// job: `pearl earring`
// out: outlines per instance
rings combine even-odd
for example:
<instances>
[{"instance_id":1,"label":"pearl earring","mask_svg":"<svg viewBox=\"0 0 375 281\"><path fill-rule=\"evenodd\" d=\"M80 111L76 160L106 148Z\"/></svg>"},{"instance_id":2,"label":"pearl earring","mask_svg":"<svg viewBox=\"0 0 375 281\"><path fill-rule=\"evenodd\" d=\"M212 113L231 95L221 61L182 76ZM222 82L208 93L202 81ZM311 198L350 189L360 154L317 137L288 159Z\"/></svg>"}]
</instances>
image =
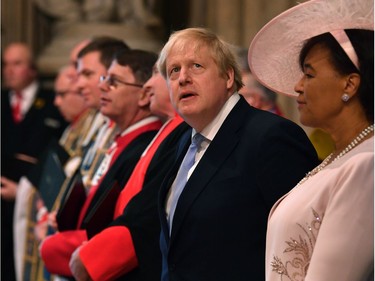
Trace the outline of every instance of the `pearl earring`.
<instances>
[{"instance_id":1,"label":"pearl earring","mask_svg":"<svg viewBox=\"0 0 375 281\"><path fill-rule=\"evenodd\" d=\"M341 98L343 100L341 101L347 102L350 98L350 96L348 94L344 93Z\"/></svg>"}]
</instances>

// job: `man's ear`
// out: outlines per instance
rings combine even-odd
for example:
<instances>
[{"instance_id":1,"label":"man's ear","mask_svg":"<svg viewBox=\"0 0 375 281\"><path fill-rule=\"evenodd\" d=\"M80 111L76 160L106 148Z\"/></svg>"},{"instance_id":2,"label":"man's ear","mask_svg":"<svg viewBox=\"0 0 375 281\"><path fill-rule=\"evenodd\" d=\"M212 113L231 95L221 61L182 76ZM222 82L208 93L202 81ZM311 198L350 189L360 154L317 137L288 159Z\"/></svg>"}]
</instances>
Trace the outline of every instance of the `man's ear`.
<instances>
[{"instance_id":1,"label":"man's ear","mask_svg":"<svg viewBox=\"0 0 375 281\"><path fill-rule=\"evenodd\" d=\"M140 107L144 107L149 106L150 102L150 97L146 89L144 88L140 89L138 104Z\"/></svg>"},{"instance_id":2,"label":"man's ear","mask_svg":"<svg viewBox=\"0 0 375 281\"><path fill-rule=\"evenodd\" d=\"M227 77L227 89L229 89L233 88L234 84L234 71L231 67L230 69L228 69L226 73Z\"/></svg>"}]
</instances>

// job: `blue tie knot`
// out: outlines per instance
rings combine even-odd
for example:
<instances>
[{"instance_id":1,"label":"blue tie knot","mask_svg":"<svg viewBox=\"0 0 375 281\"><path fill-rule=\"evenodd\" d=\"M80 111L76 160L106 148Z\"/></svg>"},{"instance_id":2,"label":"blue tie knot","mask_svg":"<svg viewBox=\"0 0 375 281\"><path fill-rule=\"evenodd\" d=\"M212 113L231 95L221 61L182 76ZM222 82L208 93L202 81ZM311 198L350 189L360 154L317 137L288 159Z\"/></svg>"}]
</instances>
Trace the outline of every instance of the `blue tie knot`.
<instances>
[{"instance_id":1,"label":"blue tie knot","mask_svg":"<svg viewBox=\"0 0 375 281\"><path fill-rule=\"evenodd\" d=\"M198 149L199 149L202 143L205 139L205 137L199 133L197 133L193 136L192 140L192 144L196 146L197 148Z\"/></svg>"}]
</instances>

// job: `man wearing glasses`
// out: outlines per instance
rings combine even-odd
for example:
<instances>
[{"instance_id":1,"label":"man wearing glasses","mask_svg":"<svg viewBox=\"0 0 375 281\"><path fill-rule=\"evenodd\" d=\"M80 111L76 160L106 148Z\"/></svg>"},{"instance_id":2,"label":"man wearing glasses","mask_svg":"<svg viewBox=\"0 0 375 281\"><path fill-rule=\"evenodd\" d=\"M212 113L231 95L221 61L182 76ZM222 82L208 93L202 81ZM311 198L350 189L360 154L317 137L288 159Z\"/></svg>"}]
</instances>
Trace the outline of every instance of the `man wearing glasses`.
<instances>
[{"instance_id":1,"label":"man wearing glasses","mask_svg":"<svg viewBox=\"0 0 375 281\"><path fill-rule=\"evenodd\" d=\"M91 180L91 184L88 190L86 199L79 214L76 230L61 231L45 239L39 249L48 271L54 274L65 276L72 276L69 266L70 257L74 250L87 240L92 227L99 231L95 224L103 223L103 221L90 220L90 214L97 214L101 204L107 202L108 188L123 187L131 174L142 153L161 126L160 120L152 115L149 108L149 98L143 86L152 73L152 68L157 58L157 54L139 50L125 50L117 53L109 68L106 76L100 79L99 87L101 92L99 101L100 105L100 112L114 122L118 133L115 140L109 148Z\"/></svg>"},{"instance_id":2,"label":"man wearing glasses","mask_svg":"<svg viewBox=\"0 0 375 281\"><path fill-rule=\"evenodd\" d=\"M122 81L117 77L111 76L107 76L103 75L101 76L100 77L100 83L104 83L103 82L107 83L109 88L112 90L116 89L118 86L118 84L120 84L137 87L142 88L143 86L144 85L134 83L130 83L128 82Z\"/></svg>"},{"instance_id":3,"label":"man wearing glasses","mask_svg":"<svg viewBox=\"0 0 375 281\"><path fill-rule=\"evenodd\" d=\"M174 162L180 138L188 132L189 127L177 113L172 106L166 81L155 66L152 77L143 85L150 97L150 108L152 113L159 117L162 122L163 126L142 155L133 172L118 198L116 205L112 223L101 232L89 239L89 241L80 247L73 253L70 263L70 267L76 280L130 280L159 280L161 273L161 263L160 250L158 245L160 229L156 200L161 183Z\"/></svg>"}]
</instances>

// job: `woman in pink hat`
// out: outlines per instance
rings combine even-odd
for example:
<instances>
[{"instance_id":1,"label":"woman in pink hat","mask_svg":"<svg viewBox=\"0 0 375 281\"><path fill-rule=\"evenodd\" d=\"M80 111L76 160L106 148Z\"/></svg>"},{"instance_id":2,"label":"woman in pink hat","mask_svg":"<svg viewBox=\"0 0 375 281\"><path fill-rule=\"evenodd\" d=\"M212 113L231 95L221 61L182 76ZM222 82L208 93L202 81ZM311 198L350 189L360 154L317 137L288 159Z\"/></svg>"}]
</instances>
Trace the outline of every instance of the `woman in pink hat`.
<instances>
[{"instance_id":1,"label":"woman in pink hat","mask_svg":"<svg viewBox=\"0 0 375 281\"><path fill-rule=\"evenodd\" d=\"M261 83L279 93L296 97L301 123L307 126L322 129L330 134L335 143L335 149L321 164L307 174L291 191L276 202L270 213L268 222L266 256L266 281L302 281L351 281L374 280L374 88L374 0L311 0L286 11L267 24L254 38L249 51L249 65L253 73Z\"/></svg>"}]
</instances>

